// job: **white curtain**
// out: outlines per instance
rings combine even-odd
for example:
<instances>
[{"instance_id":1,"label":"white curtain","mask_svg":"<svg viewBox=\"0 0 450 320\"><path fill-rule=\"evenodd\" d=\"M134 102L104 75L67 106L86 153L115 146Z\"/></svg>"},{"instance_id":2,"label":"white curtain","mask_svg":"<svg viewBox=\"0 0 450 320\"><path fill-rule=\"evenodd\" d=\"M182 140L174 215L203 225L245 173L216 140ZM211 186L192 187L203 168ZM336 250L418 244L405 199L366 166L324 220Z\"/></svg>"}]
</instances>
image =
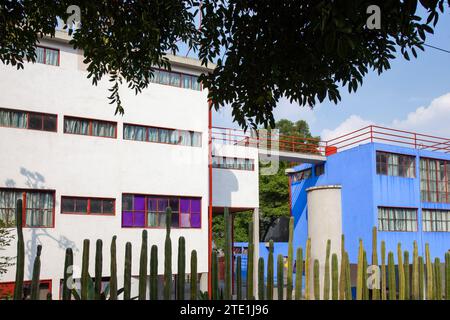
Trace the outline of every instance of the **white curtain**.
<instances>
[{"instance_id":1,"label":"white curtain","mask_svg":"<svg viewBox=\"0 0 450 320\"><path fill-rule=\"evenodd\" d=\"M44 54L44 50L45 52L44 48L40 47L36 47L36 51L35 49L36 55L36 62L39 63L44 63L45 61Z\"/></svg>"},{"instance_id":2,"label":"white curtain","mask_svg":"<svg viewBox=\"0 0 450 320\"><path fill-rule=\"evenodd\" d=\"M51 65L57 66L58 65L58 61L59 51L57 50L45 48L46 56L46 64Z\"/></svg>"},{"instance_id":3,"label":"white curtain","mask_svg":"<svg viewBox=\"0 0 450 320\"><path fill-rule=\"evenodd\" d=\"M0 191L0 220L4 225L9 226L15 226L15 212L16 204L17 200L22 198L22 192L6 191Z\"/></svg>"},{"instance_id":4,"label":"white curtain","mask_svg":"<svg viewBox=\"0 0 450 320\"><path fill-rule=\"evenodd\" d=\"M116 125L112 123L104 122L93 121L92 124L92 136L109 137L113 138L115 137L115 133Z\"/></svg>"},{"instance_id":5,"label":"white curtain","mask_svg":"<svg viewBox=\"0 0 450 320\"><path fill-rule=\"evenodd\" d=\"M40 192L28 192L26 195L26 226L31 227L51 227L53 223L53 210L54 206L53 195L52 193Z\"/></svg>"},{"instance_id":6,"label":"white curtain","mask_svg":"<svg viewBox=\"0 0 450 320\"><path fill-rule=\"evenodd\" d=\"M125 125L124 128L124 139L131 140L144 141L146 137L146 128L144 127L137 126Z\"/></svg>"},{"instance_id":7,"label":"white curtain","mask_svg":"<svg viewBox=\"0 0 450 320\"><path fill-rule=\"evenodd\" d=\"M28 115L27 113L7 110L0 110L0 126L8 127L25 128L27 127Z\"/></svg>"},{"instance_id":8,"label":"white curtain","mask_svg":"<svg viewBox=\"0 0 450 320\"><path fill-rule=\"evenodd\" d=\"M64 118L64 132L66 133L77 134L88 135L89 133L89 122L86 120L68 118Z\"/></svg>"},{"instance_id":9,"label":"white curtain","mask_svg":"<svg viewBox=\"0 0 450 320\"><path fill-rule=\"evenodd\" d=\"M156 128L148 128L148 138L150 142L158 142L158 129Z\"/></svg>"}]
</instances>

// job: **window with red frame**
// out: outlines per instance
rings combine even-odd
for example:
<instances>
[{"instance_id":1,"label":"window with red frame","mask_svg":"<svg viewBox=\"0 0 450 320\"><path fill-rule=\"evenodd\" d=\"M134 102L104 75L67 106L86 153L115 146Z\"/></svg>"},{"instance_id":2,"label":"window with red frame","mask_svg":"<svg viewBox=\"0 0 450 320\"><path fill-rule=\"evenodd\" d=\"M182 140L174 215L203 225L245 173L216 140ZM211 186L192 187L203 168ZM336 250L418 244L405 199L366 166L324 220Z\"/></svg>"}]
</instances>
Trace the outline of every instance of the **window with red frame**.
<instances>
[{"instance_id":1,"label":"window with red frame","mask_svg":"<svg viewBox=\"0 0 450 320\"><path fill-rule=\"evenodd\" d=\"M151 196L124 194L122 198L122 227L137 227L166 228L166 209L170 206L172 213L170 223L173 228L201 228L201 198L169 196Z\"/></svg>"},{"instance_id":2,"label":"window with red frame","mask_svg":"<svg viewBox=\"0 0 450 320\"><path fill-rule=\"evenodd\" d=\"M115 215L115 199L103 198L93 198L73 197L69 197L65 196L61 198L61 213L66 214L101 215Z\"/></svg>"},{"instance_id":3,"label":"window with red frame","mask_svg":"<svg viewBox=\"0 0 450 320\"><path fill-rule=\"evenodd\" d=\"M378 231L396 231L415 232L417 231L418 223L417 209L411 208L382 207L378 207Z\"/></svg>"},{"instance_id":4,"label":"window with red frame","mask_svg":"<svg viewBox=\"0 0 450 320\"><path fill-rule=\"evenodd\" d=\"M0 300L12 300L14 294L15 282L5 282L0 284ZM38 300L46 300L48 295L51 294L52 287L51 286L52 283L51 280L40 280L39 283ZM31 281L24 281L23 286L22 300L29 300L31 297Z\"/></svg>"},{"instance_id":5,"label":"window with red frame","mask_svg":"<svg viewBox=\"0 0 450 320\"><path fill-rule=\"evenodd\" d=\"M56 66L59 66L60 52L58 49L54 49L45 47L37 46L35 51L36 53L36 62L38 63Z\"/></svg>"},{"instance_id":6,"label":"window with red frame","mask_svg":"<svg viewBox=\"0 0 450 320\"><path fill-rule=\"evenodd\" d=\"M54 221L54 191L36 191L13 189L0 189L0 219L5 226L15 226L15 213L17 200L22 199L25 209L23 223L23 227L53 227Z\"/></svg>"},{"instance_id":7,"label":"window with red frame","mask_svg":"<svg viewBox=\"0 0 450 320\"><path fill-rule=\"evenodd\" d=\"M116 138L117 128L117 123L113 122L97 120L88 119L72 117L64 116L64 133L83 135L112 138Z\"/></svg>"},{"instance_id":8,"label":"window with red frame","mask_svg":"<svg viewBox=\"0 0 450 320\"><path fill-rule=\"evenodd\" d=\"M7 127L27 129L46 131L57 132L57 115L40 113L7 109L0 109L0 126Z\"/></svg>"},{"instance_id":9,"label":"window with red frame","mask_svg":"<svg viewBox=\"0 0 450 320\"><path fill-rule=\"evenodd\" d=\"M415 158L414 156L397 154L378 151L376 153L376 166L377 174L384 175L406 177L411 178L415 178L416 175L415 170L416 172Z\"/></svg>"},{"instance_id":10,"label":"window with red frame","mask_svg":"<svg viewBox=\"0 0 450 320\"><path fill-rule=\"evenodd\" d=\"M423 202L446 203L450 203L450 161L426 158L420 158L420 177L421 199Z\"/></svg>"}]
</instances>

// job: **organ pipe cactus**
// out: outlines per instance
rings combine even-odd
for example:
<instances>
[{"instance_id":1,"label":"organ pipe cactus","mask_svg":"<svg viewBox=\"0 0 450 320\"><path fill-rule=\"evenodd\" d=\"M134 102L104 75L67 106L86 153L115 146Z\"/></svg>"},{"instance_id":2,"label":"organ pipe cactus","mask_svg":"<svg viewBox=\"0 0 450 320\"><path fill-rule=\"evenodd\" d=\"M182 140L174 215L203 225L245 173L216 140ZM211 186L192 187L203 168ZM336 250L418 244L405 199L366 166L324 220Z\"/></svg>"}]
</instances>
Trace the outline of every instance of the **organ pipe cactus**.
<instances>
[{"instance_id":1,"label":"organ pipe cactus","mask_svg":"<svg viewBox=\"0 0 450 320\"><path fill-rule=\"evenodd\" d=\"M212 292L211 295L212 300L218 300L219 298L219 290L218 271L218 261L217 254L215 250L213 250L212 255L212 262L211 271L212 275L211 276L212 280L211 287Z\"/></svg>"},{"instance_id":2,"label":"organ pipe cactus","mask_svg":"<svg viewBox=\"0 0 450 320\"><path fill-rule=\"evenodd\" d=\"M150 299L153 300L157 300L158 298L158 248L156 245L152 245L151 249L150 260Z\"/></svg>"},{"instance_id":3,"label":"organ pipe cactus","mask_svg":"<svg viewBox=\"0 0 450 320\"><path fill-rule=\"evenodd\" d=\"M363 300L369 300L369 289L367 283L367 273L368 265L366 252L364 249L363 254L363 273L362 271L363 277Z\"/></svg>"},{"instance_id":4,"label":"organ pipe cactus","mask_svg":"<svg viewBox=\"0 0 450 320\"><path fill-rule=\"evenodd\" d=\"M377 244L378 246L377 237L377 228L373 226L372 233L372 265L378 267L378 261ZM379 300L380 298L380 294L379 283L377 283L374 287L372 291L372 300ZM379 278L375 280L379 281Z\"/></svg>"},{"instance_id":5,"label":"organ pipe cactus","mask_svg":"<svg viewBox=\"0 0 450 320\"><path fill-rule=\"evenodd\" d=\"M40 259L42 247L41 245L38 245L37 248L36 256L34 261L32 277L31 292L31 300L38 300L39 296L39 279L40 275L41 263Z\"/></svg>"},{"instance_id":6,"label":"organ pipe cactus","mask_svg":"<svg viewBox=\"0 0 450 320\"><path fill-rule=\"evenodd\" d=\"M273 240L269 240L269 253L268 257L267 274L267 299L269 300L273 300L274 282L274 252L274 245Z\"/></svg>"},{"instance_id":7,"label":"organ pipe cactus","mask_svg":"<svg viewBox=\"0 0 450 320\"><path fill-rule=\"evenodd\" d=\"M229 209L225 207L224 211L225 233L225 241L224 256L225 262L224 293L224 297L227 301L231 299L232 291L232 233L231 229L232 225L232 218L229 213Z\"/></svg>"},{"instance_id":8,"label":"organ pipe cactus","mask_svg":"<svg viewBox=\"0 0 450 320\"><path fill-rule=\"evenodd\" d=\"M261 256L258 261L258 299L260 300L264 300L264 260Z\"/></svg>"},{"instance_id":9,"label":"organ pipe cactus","mask_svg":"<svg viewBox=\"0 0 450 320\"><path fill-rule=\"evenodd\" d=\"M125 251L125 255L124 276L124 300L130 300L131 298L131 283L132 263L132 246L130 242L126 243Z\"/></svg>"},{"instance_id":10,"label":"organ pipe cactus","mask_svg":"<svg viewBox=\"0 0 450 320\"><path fill-rule=\"evenodd\" d=\"M389 300L396 300L396 295L397 291L396 286L395 264L394 263L394 256L393 252L389 252L388 255L388 271L389 277L388 275L389 287Z\"/></svg>"},{"instance_id":11,"label":"organ pipe cactus","mask_svg":"<svg viewBox=\"0 0 450 320\"><path fill-rule=\"evenodd\" d=\"M110 253L111 257L110 266L110 300L117 300L118 293L117 274L117 267L116 246L116 241L117 237L114 235L111 242Z\"/></svg>"},{"instance_id":12,"label":"organ pipe cactus","mask_svg":"<svg viewBox=\"0 0 450 320\"><path fill-rule=\"evenodd\" d=\"M297 247L296 262L296 276L295 295L295 299L299 301L302 297L302 289L303 269L303 251L301 247L299 247L298 249Z\"/></svg>"},{"instance_id":13,"label":"organ pipe cactus","mask_svg":"<svg viewBox=\"0 0 450 320\"><path fill-rule=\"evenodd\" d=\"M319 262L316 258L314 261L314 299L316 300L320 300L320 267Z\"/></svg>"},{"instance_id":14,"label":"organ pipe cactus","mask_svg":"<svg viewBox=\"0 0 450 320\"><path fill-rule=\"evenodd\" d=\"M419 256L418 258L419 268L419 300L424 300L425 286L424 288L425 282L425 270L423 257Z\"/></svg>"},{"instance_id":15,"label":"organ pipe cactus","mask_svg":"<svg viewBox=\"0 0 450 320\"><path fill-rule=\"evenodd\" d=\"M83 251L82 262L81 283L81 300L86 300L88 299L89 287L89 282L90 278L89 273L89 251L90 241L86 238L83 242Z\"/></svg>"},{"instance_id":16,"label":"organ pipe cactus","mask_svg":"<svg viewBox=\"0 0 450 320\"><path fill-rule=\"evenodd\" d=\"M402 259L403 254L400 243L398 243L397 250L397 260L398 274L399 294L399 300L404 300L405 298L405 276L404 272L403 257Z\"/></svg>"},{"instance_id":17,"label":"organ pipe cactus","mask_svg":"<svg viewBox=\"0 0 450 320\"><path fill-rule=\"evenodd\" d=\"M198 251L194 250L191 253L191 266L190 289L190 299L193 300L197 300L198 291L197 288L197 281L198 277L197 268L197 252Z\"/></svg>"},{"instance_id":18,"label":"organ pipe cactus","mask_svg":"<svg viewBox=\"0 0 450 320\"><path fill-rule=\"evenodd\" d=\"M100 300L101 298L102 272L102 249L103 245L101 239L96 240L96 245L95 266L95 282L94 291L95 289L94 298L96 300Z\"/></svg>"},{"instance_id":19,"label":"organ pipe cactus","mask_svg":"<svg viewBox=\"0 0 450 320\"><path fill-rule=\"evenodd\" d=\"M306 250L305 271L305 299L310 301L311 297L311 240L309 237L306 244Z\"/></svg>"},{"instance_id":20,"label":"organ pipe cactus","mask_svg":"<svg viewBox=\"0 0 450 320\"><path fill-rule=\"evenodd\" d=\"M25 253L25 248L23 234L23 207L22 200L18 198L16 205L16 218L17 240L17 247L16 270L14 292L14 300L22 300L23 294L24 265Z\"/></svg>"},{"instance_id":21,"label":"organ pipe cactus","mask_svg":"<svg viewBox=\"0 0 450 320\"><path fill-rule=\"evenodd\" d=\"M364 283L363 285L364 280L363 276L364 262L364 253L362 240L360 238L359 243L358 257L357 272L357 300L361 300L363 299L363 295L364 287L363 289Z\"/></svg>"},{"instance_id":22,"label":"organ pipe cactus","mask_svg":"<svg viewBox=\"0 0 450 320\"><path fill-rule=\"evenodd\" d=\"M386 289L387 285L386 272L386 254L385 241L382 241L381 244L381 291L381 299L383 300L387 300L387 293Z\"/></svg>"},{"instance_id":23,"label":"organ pipe cactus","mask_svg":"<svg viewBox=\"0 0 450 320\"><path fill-rule=\"evenodd\" d=\"M283 300L284 290L284 268L283 257L280 253L277 257L277 288L278 300Z\"/></svg>"},{"instance_id":24,"label":"organ pipe cactus","mask_svg":"<svg viewBox=\"0 0 450 320\"><path fill-rule=\"evenodd\" d=\"M236 268L236 296L237 300L242 300L242 257L240 256L237 257ZM273 271L273 265L272 267L272 273ZM273 286L273 281L272 284Z\"/></svg>"},{"instance_id":25,"label":"organ pipe cactus","mask_svg":"<svg viewBox=\"0 0 450 320\"><path fill-rule=\"evenodd\" d=\"M324 285L323 300L329 300L330 298L330 256L331 244L331 240L327 239L326 250L325 268L324 281Z\"/></svg>"},{"instance_id":26,"label":"organ pipe cactus","mask_svg":"<svg viewBox=\"0 0 450 320\"><path fill-rule=\"evenodd\" d=\"M294 221L294 217L290 217L289 224L289 228L288 249L287 273L286 294L286 299L288 300L292 300L293 282L293 258L294 260L293 254L294 256L293 247L293 243Z\"/></svg>"},{"instance_id":27,"label":"organ pipe cactus","mask_svg":"<svg viewBox=\"0 0 450 320\"><path fill-rule=\"evenodd\" d=\"M345 250L345 239L343 234L341 237L341 264L340 268L339 285L339 300L345 300L345 284L346 286L345 280L346 282L345 275L345 267L346 267L344 262Z\"/></svg>"},{"instance_id":28,"label":"organ pipe cactus","mask_svg":"<svg viewBox=\"0 0 450 320\"><path fill-rule=\"evenodd\" d=\"M171 218L172 212L169 206L166 210L166 233L165 244L164 267L164 300L171 300L172 286L172 245L170 236Z\"/></svg>"},{"instance_id":29,"label":"organ pipe cactus","mask_svg":"<svg viewBox=\"0 0 450 320\"><path fill-rule=\"evenodd\" d=\"M249 237L248 247L247 264L247 299L250 300L253 298L254 294L253 282L254 278L254 269L253 265L254 255L253 231L254 225L253 227L253 222L250 222L249 225L249 233L248 231Z\"/></svg>"},{"instance_id":30,"label":"organ pipe cactus","mask_svg":"<svg viewBox=\"0 0 450 320\"><path fill-rule=\"evenodd\" d=\"M62 291L62 299L65 300L71 300L71 290L73 286L73 282L72 278L73 276L73 251L71 248L67 248L66 251L65 255L64 274L63 286ZM68 281L72 281L70 284Z\"/></svg>"},{"instance_id":31,"label":"organ pipe cactus","mask_svg":"<svg viewBox=\"0 0 450 320\"><path fill-rule=\"evenodd\" d=\"M430 255L429 245L427 242L425 245L426 262L427 288L427 297L426 295L427 300L432 300L433 298L433 269L431 260Z\"/></svg>"},{"instance_id":32,"label":"organ pipe cactus","mask_svg":"<svg viewBox=\"0 0 450 320\"><path fill-rule=\"evenodd\" d=\"M412 281L412 299L414 300L418 300L419 298L419 273L418 252L418 248L417 243L418 242L414 241L413 246L413 254Z\"/></svg>"},{"instance_id":33,"label":"organ pipe cactus","mask_svg":"<svg viewBox=\"0 0 450 320\"><path fill-rule=\"evenodd\" d=\"M445 298L446 300L450 300L450 252L447 252L445 255Z\"/></svg>"},{"instance_id":34,"label":"organ pipe cactus","mask_svg":"<svg viewBox=\"0 0 450 320\"><path fill-rule=\"evenodd\" d=\"M337 254L333 253L332 258L331 268L332 270L332 277L331 281L332 285L332 300L338 300L339 285L338 272L339 274L338 261Z\"/></svg>"},{"instance_id":35,"label":"organ pipe cactus","mask_svg":"<svg viewBox=\"0 0 450 320\"><path fill-rule=\"evenodd\" d=\"M440 264L441 266L440 260L437 256L435 259L434 266L434 281L435 299L438 300L442 300L442 284L441 273L441 269Z\"/></svg>"},{"instance_id":36,"label":"organ pipe cactus","mask_svg":"<svg viewBox=\"0 0 450 320\"><path fill-rule=\"evenodd\" d=\"M410 286L410 272L409 257L409 253L408 251L404 251L404 265L403 269L404 269L405 292L404 299L406 300L410 300L411 295Z\"/></svg>"},{"instance_id":37,"label":"organ pipe cactus","mask_svg":"<svg viewBox=\"0 0 450 320\"><path fill-rule=\"evenodd\" d=\"M139 279L138 296L139 300L146 300L147 284L147 270L148 258L147 235L147 231L143 229L142 234L142 239L140 256L139 275Z\"/></svg>"},{"instance_id":38,"label":"organ pipe cactus","mask_svg":"<svg viewBox=\"0 0 450 320\"><path fill-rule=\"evenodd\" d=\"M346 251L344 256L345 264L345 284L346 282L345 289L345 296L347 300L352 300L351 281L351 277L350 262L349 257L347 252Z\"/></svg>"},{"instance_id":39,"label":"organ pipe cactus","mask_svg":"<svg viewBox=\"0 0 450 320\"><path fill-rule=\"evenodd\" d=\"M185 263L186 259L185 254L185 240L184 236L179 238L178 249L178 262L177 260L178 265L177 286L177 299L180 300L184 300L185 298L184 294L185 292Z\"/></svg>"}]
</instances>

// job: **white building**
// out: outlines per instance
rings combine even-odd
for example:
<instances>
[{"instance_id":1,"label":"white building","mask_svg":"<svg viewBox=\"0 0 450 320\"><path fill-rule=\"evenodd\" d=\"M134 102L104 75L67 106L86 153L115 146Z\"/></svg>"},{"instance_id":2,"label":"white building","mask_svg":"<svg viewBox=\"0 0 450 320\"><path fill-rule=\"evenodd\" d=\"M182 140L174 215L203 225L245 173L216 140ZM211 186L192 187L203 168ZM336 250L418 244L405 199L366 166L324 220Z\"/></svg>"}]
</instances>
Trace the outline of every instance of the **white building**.
<instances>
[{"instance_id":1,"label":"white building","mask_svg":"<svg viewBox=\"0 0 450 320\"><path fill-rule=\"evenodd\" d=\"M88 78L82 53L68 45L68 35L58 31L55 39L41 40L38 51L38 63L26 63L24 70L0 64L0 219L5 222L14 223L15 199L24 197L26 204L24 235L26 248L25 281L31 280L32 264L38 243L43 245L41 279L56 300L61 295L60 285L63 275L65 248L73 247L75 266L81 266L82 246L83 239L90 239L90 274L94 276L95 240L103 239L103 276L109 277L109 249L113 235L117 235L118 276L123 275L125 242L133 243L133 277L138 275L141 232L145 227L148 231L149 245L158 244L159 262L164 260L164 209L169 203L174 209L172 225L173 263L175 274L178 238L183 235L186 239L187 260L194 249L198 252L198 270L204 291L210 253L210 214L221 211L222 207L231 207L233 212L253 208L258 213L258 151L254 148L214 143L209 149L209 110L206 91L195 82L197 75L207 71L197 60L171 56L172 73L158 72L155 82L137 96L124 85L120 92L125 111L125 116L114 116L115 107L108 104L110 82L106 78L95 87ZM0 289L10 290L15 276L15 266L0 278ZM216 164L223 163L222 168L209 168L210 151ZM4 255L15 256L16 244L12 243ZM163 262L159 264L159 273L163 275ZM189 274L189 262L186 267Z\"/></svg>"}]
</instances>

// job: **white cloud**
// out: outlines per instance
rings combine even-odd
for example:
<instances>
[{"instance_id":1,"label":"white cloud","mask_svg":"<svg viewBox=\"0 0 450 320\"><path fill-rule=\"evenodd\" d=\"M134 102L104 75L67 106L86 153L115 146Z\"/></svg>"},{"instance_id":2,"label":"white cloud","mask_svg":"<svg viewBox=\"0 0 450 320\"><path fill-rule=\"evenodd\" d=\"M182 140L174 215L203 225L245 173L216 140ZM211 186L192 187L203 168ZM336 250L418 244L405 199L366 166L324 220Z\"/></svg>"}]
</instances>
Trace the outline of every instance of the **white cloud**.
<instances>
[{"instance_id":1,"label":"white cloud","mask_svg":"<svg viewBox=\"0 0 450 320\"><path fill-rule=\"evenodd\" d=\"M370 120L364 119L358 115L352 115L334 129L324 129L321 133L322 140L328 140L362 128L371 124L376 124L391 128L444 137L450 137L450 93L448 93L435 99L427 106L423 106L419 107L414 111L408 114L405 119L398 119L394 120L390 123L385 124L381 123L375 123Z\"/></svg>"}]
</instances>

